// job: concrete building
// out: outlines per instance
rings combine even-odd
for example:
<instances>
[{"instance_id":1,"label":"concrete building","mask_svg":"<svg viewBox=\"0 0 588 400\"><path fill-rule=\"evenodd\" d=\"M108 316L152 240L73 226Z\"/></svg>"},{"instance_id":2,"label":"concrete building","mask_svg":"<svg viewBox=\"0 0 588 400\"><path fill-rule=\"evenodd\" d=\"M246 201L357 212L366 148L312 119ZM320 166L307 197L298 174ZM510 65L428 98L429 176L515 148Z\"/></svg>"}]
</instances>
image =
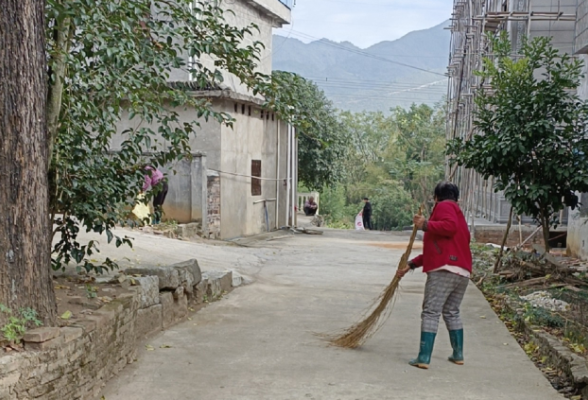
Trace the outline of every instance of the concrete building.
<instances>
[{"instance_id":1,"label":"concrete building","mask_svg":"<svg viewBox=\"0 0 588 400\"><path fill-rule=\"evenodd\" d=\"M588 259L588 194L582 194L580 200L582 204L581 207L575 210L570 210L570 215L568 223L567 250L571 256L580 257L584 259ZM588 100L588 0L579 0L576 13L577 17L574 42L574 51L577 57L583 60L584 64L584 77L580 87L578 89L578 94L581 99Z\"/></svg>"},{"instance_id":2,"label":"concrete building","mask_svg":"<svg viewBox=\"0 0 588 400\"><path fill-rule=\"evenodd\" d=\"M291 224L295 221L294 205L296 201L297 163L297 146L293 129L262 108L263 100L253 95L231 74L223 72L224 81L221 86L207 90L198 90L187 71L177 70L170 77L170 84L194 86L192 96L209 98L216 110L231 115L235 121L232 127L222 125L215 121L201 121L201 126L190 142L193 158L166 167L169 172L169 191L164 208L164 219L173 219L181 223L200 222L205 236L226 239L256 234ZM247 40L261 41L265 47L262 51L258 71L269 75L272 70L272 30L290 22L293 0L233 0L220 3L223 8L232 11L225 13L226 22L240 28L253 24L259 28L259 33ZM196 120L193 110L175 109L183 122ZM133 127L137 122L122 118L121 131ZM124 137L118 137L113 142L113 150L117 149ZM203 64L211 66L212 60L200 59ZM158 145L165 148L166 142L161 139Z\"/></svg>"},{"instance_id":3,"label":"concrete building","mask_svg":"<svg viewBox=\"0 0 588 400\"><path fill-rule=\"evenodd\" d=\"M551 36L553 45L561 51L572 54L576 53L578 48L576 18L577 0L455 0L450 29L452 33L449 68L447 138L468 138L476 134L473 124L475 109L474 98L477 92L487 89L480 77L473 73L482 68L482 59L491 55L488 38L489 34L504 31L508 32L514 49L519 49L522 37ZM510 205L501 192L494 193L494 179L485 180L473 171L448 165L446 174L460 186L463 195L462 200L468 218L472 221L478 216L493 223L506 223L510 212ZM568 219L567 210L559 216L562 223L566 224ZM533 223L532 219L522 216L523 223ZM583 1L579 8L586 7ZM584 30L580 35L588 35Z\"/></svg>"}]
</instances>

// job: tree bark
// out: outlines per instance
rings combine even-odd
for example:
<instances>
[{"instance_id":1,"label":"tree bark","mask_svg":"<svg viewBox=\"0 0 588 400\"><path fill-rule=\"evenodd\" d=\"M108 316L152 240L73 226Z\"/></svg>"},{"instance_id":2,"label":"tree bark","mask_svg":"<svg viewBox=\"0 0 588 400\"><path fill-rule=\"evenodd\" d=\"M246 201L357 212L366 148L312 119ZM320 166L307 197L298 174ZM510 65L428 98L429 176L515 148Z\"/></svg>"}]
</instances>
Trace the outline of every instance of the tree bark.
<instances>
[{"instance_id":1,"label":"tree bark","mask_svg":"<svg viewBox=\"0 0 588 400\"><path fill-rule=\"evenodd\" d=\"M550 234L550 227L549 222L550 216L545 216L545 212L541 214L542 230L544 242L545 252L548 253L550 252L549 240Z\"/></svg>"},{"instance_id":2,"label":"tree bark","mask_svg":"<svg viewBox=\"0 0 588 400\"><path fill-rule=\"evenodd\" d=\"M61 113L62 105L63 92L66 70L66 54L69 50L70 37L72 28L70 18L63 18L56 22L55 33L55 47L51 65L52 76L50 78L48 91L47 118L49 142L49 149L48 162L50 165L53 155L53 150L59 127L59 118Z\"/></svg>"},{"instance_id":3,"label":"tree bark","mask_svg":"<svg viewBox=\"0 0 588 400\"><path fill-rule=\"evenodd\" d=\"M9 307L15 312L25 307L32 307L46 324L55 324L57 312L55 295L51 275L51 233L48 208L48 144L46 111L47 93L45 43L45 0L0 0L0 252L0 302ZM7 317L1 314L0 321Z\"/></svg>"},{"instance_id":4,"label":"tree bark","mask_svg":"<svg viewBox=\"0 0 588 400\"><path fill-rule=\"evenodd\" d=\"M504 251L504 248L506 244L512 223L514 207L511 205L508 222L506 228L501 245L500 251L494 266L494 270L493 271L495 274L499 272Z\"/></svg>"}]
</instances>

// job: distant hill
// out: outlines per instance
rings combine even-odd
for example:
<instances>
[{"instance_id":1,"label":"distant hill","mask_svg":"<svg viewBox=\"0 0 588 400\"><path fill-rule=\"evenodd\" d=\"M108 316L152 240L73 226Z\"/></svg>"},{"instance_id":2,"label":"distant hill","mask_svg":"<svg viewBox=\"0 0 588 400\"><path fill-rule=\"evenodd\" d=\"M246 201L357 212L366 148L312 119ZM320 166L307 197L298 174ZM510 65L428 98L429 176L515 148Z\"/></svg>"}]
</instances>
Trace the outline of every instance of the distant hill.
<instances>
[{"instance_id":1,"label":"distant hill","mask_svg":"<svg viewBox=\"0 0 588 400\"><path fill-rule=\"evenodd\" d=\"M355 111L386 111L397 106L407 107L413 102L433 105L444 98L447 88L447 81L445 76L450 44L450 32L445 29L449 21L429 29L411 32L397 40L380 42L366 49L361 49L348 42L339 43L323 39L306 44L296 38L274 35L273 69L294 72L317 83L340 109ZM431 71L438 74L423 71Z\"/></svg>"}]
</instances>

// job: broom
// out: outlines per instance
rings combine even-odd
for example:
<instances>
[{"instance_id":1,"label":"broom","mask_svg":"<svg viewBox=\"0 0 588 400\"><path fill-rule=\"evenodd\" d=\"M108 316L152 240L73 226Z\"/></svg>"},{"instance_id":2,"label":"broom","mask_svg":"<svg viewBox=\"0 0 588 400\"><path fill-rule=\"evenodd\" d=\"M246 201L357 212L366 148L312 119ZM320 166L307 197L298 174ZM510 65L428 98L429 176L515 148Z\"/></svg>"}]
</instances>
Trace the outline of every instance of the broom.
<instances>
[{"instance_id":1,"label":"broom","mask_svg":"<svg viewBox=\"0 0 588 400\"><path fill-rule=\"evenodd\" d=\"M379 303L367 317L346 330L340 335L329 340L331 344L340 347L353 349L359 347L368 339L376 333L388 317L390 309L389 305L394 297L401 279L399 276L395 275L392 281L380 295L375 299L373 304ZM407 248L404 253L399 262L398 269L406 268L417 233L417 227L413 226L412 233ZM422 215L422 207L420 207L417 215Z\"/></svg>"}]
</instances>

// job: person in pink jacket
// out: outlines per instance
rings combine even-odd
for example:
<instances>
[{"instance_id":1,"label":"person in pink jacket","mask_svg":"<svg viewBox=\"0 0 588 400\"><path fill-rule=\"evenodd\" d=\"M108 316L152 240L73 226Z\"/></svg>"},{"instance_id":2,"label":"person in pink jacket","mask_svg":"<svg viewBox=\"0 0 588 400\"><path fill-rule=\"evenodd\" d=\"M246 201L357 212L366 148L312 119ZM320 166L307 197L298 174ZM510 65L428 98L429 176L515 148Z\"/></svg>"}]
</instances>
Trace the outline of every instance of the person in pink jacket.
<instances>
[{"instance_id":1,"label":"person in pink jacket","mask_svg":"<svg viewBox=\"0 0 588 400\"><path fill-rule=\"evenodd\" d=\"M163 211L162 209L168 190L168 185L163 173L159 170L150 166L146 166L144 169L145 173L144 177L145 181L142 188L143 192L150 190L154 190L155 194L153 198L154 215L153 224L160 224Z\"/></svg>"},{"instance_id":2,"label":"person in pink jacket","mask_svg":"<svg viewBox=\"0 0 588 400\"><path fill-rule=\"evenodd\" d=\"M448 329L453 352L448 360L459 365L464 365L463 346L463 326L460 314L460 308L469 280L472 269L472 258L470 248L470 234L466 220L457 202L459 198L459 188L450 182L442 182L437 185L434 192L436 204L428 220L419 215L415 215L413 221L416 227L424 231L423 246L423 253L409 262L407 267L397 272L402 278L409 270L422 267L427 276L421 319L421 337L419 355L408 364L424 369L428 369L441 314Z\"/></svg>"}]
</instances>

